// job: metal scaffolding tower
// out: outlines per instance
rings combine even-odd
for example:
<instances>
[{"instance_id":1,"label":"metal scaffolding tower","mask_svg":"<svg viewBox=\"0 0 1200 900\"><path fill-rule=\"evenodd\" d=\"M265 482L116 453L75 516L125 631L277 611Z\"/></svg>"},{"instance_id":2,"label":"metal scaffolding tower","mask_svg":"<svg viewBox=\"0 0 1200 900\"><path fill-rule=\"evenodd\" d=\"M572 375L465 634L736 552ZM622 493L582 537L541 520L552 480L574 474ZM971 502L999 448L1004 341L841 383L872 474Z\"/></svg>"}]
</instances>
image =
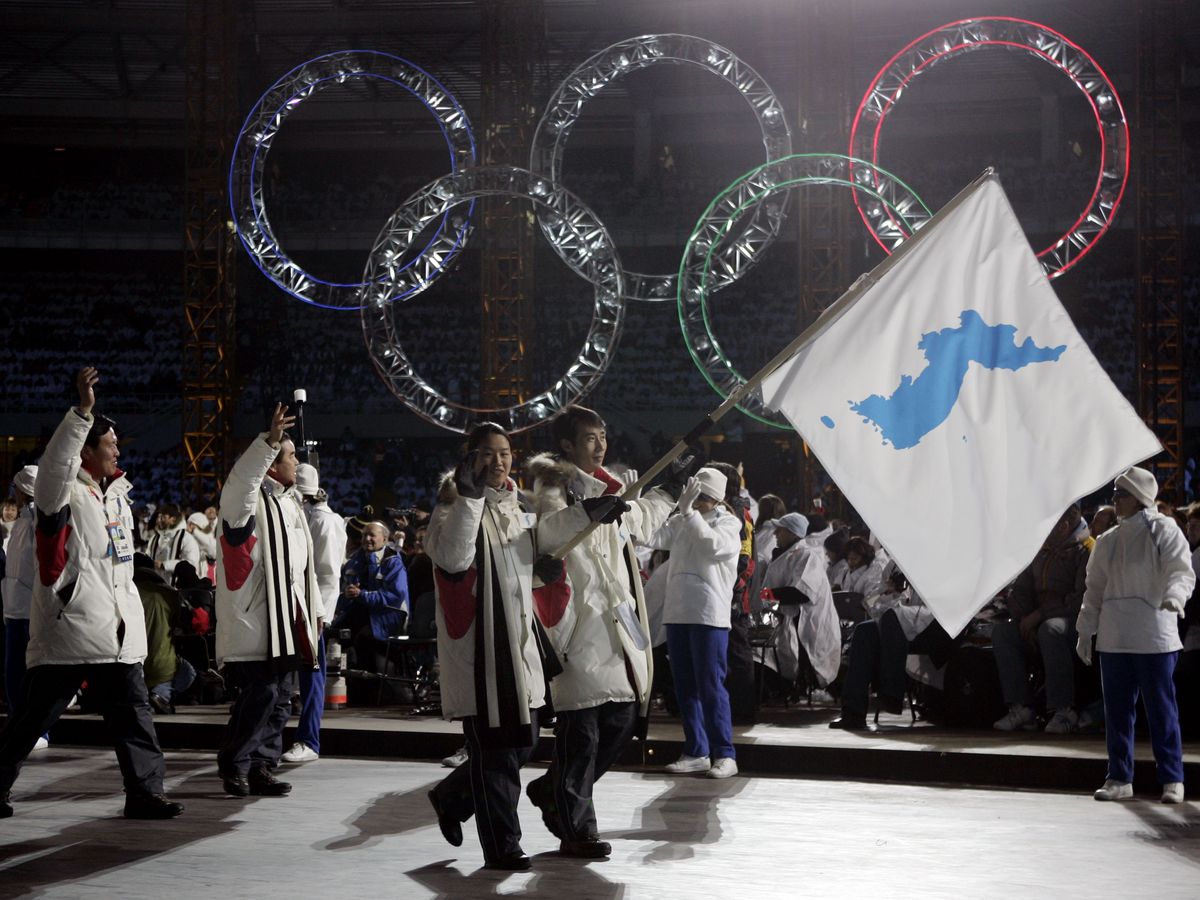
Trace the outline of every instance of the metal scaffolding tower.
<instances>
[{"instance_id":1,"label":"metal scaffolding tower","mask_svg":"<svg viewBox=\"0 0 1200 900\"><path fill-rule=\"evenodd\" d=\"M842 0L821 0L805 5L798 17L802 52L798 138L798 152L823 152L847 146L853 107L849 89L847 63L849 59L851 28L850 5ZM850 224L851 206L847 190L835 185L808 185L794 196L799 224L797 245L800 306L798 329L803 329L844 292L851 280ZM820 494L820 466L803 444L798 455L801 503L808 504Z\"/></svg>"},{"instance_id":2,"label":"metal scaffolding tower","mask_svg":"<svg viewBox=\"0 0 1200 900\"><path fill-rule=\"evenodd\" d=\"M1137 337L1137 402L1139 413L1158 436L1166 452L1153 465L1164 499L1182 501L1182 458L1184 423L1184 303L1182 277L1184 227L1182 186L1183 148L1180 97L1181 63L1179 41L1182 0L1145 0L1138 5L1137 82L1135 145L1137 217L1137 298L1135 328Z\"/></svg>"},{"instance_id":3,"label":"metal scaffolding tower","mask_svg":"<svg viewBox=\"0 0 1200 900\"><path fill-rule=\"evenodd\" d=\"M234 0L188 0L186 5L185 64L185 213L183 407L184 480L194 501L217 496L228 468L233 407L233 324L235 305L234 267L236 238L227 221L226 172L235 133L235 49L236 13Z\"/></svg>"},{"instance_id":4,"label":"metal scaffolding tower","mask_svg":"<svg viewBox=\"0 0 1200 900\"><path fill-rule=\"evenodd\" d=\"M483 407L494 408L514 405L528 399L532 383L531 338L533 330L534 248L535 220L526 201L493 196L482 201L483 248L482 252L481 397ZM541 58L544 30L543 0L485 0L483 7L481 94L483 131L482 156L483 165L506 164L527 167L534 120L533 81L535 63Z\"/></svg>"}]
</instances>

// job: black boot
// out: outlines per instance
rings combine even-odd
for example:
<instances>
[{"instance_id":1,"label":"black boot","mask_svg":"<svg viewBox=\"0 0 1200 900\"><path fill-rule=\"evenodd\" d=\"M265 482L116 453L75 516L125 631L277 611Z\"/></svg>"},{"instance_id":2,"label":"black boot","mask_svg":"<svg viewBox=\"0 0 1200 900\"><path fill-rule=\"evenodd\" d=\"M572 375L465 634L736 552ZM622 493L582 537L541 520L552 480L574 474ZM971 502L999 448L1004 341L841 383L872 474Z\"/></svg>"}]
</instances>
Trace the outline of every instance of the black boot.
<instances>
[{"instance_id":1,"label":"black boot","mask_svg":"<svg viewBox=\"0 0 1200 900\"><path fill-rule=\"evenodd\" d=\"M268 768L259 767L250 769L248 780L249 794L257 796L284 796L290 793L292 789L292 784L276 779Z\"/></svg>"},{"instance_id":2,"label":"black boot","mask_svg":"<svg viewBox=\"0 0 1200 900\"><path fill-rule=\"evenodd\" d=\"M159 820L177 817L184 811L184 805L168 800L162 793L131 793L126 796L124 811L124 817L131 819Z\"/></svg>"}]
</instances>

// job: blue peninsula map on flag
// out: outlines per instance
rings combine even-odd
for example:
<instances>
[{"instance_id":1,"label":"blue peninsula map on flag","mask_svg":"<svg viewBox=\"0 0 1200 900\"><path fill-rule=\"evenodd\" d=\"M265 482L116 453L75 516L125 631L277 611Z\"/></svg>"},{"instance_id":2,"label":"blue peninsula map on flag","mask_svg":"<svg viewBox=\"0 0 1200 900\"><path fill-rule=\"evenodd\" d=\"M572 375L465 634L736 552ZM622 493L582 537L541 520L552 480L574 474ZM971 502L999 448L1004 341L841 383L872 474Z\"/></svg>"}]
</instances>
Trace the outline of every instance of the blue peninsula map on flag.
<instances>
[{"instance_id":1,"label":"blue peninsula map on flag","mask_svg":"<svg viewBox=\"0 0 1200 900\"><path fill-rule=\"evenodd\" d=\"M1031 364L1057 362L1067 347L1038 347L1030 337L1020 344L1016 343L1017 326L1002 323L989 326L978 312L969 309L960 313L960 325L923 334L917 346L923 353L929 365L915 377L902 375L898 386L890 396L874 394L860 401L849 401L849 407L882 434L884 445L899 450L915 447L928 434L944 422L956 404L971 363L976 363L984 369L1014 371ZM821 417L827 427L834 426L829 417Z\"/></svg>"}]
</instances>

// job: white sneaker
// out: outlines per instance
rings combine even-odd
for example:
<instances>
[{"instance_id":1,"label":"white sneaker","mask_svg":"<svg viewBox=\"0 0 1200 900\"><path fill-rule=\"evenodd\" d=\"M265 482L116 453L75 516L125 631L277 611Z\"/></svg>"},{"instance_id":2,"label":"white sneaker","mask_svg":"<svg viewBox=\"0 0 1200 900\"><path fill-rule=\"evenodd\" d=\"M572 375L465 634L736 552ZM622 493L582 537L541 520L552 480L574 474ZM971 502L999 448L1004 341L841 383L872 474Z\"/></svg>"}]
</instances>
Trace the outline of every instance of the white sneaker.
<instances>
[{"instance_id":1,"label":"white sneaker","mask_svg":"<svg viewBox=\"0 0 1200 900\"><path fill-rule=\"evenodd\" d=\"M1049 734L1068 734L1075 731L1079 723L1079 714L1073 709L1069 707L1057 710L1043 730Z\"/></svg>"},{"instance_id":2,"label":"white sneaker","mask_svg":"<svg viewBox=\"0 0 1200 900\"><path fill-rule=\"evenodd\" d=\"M1101 788L1094 792L1094 798L1098 801L1114 801L1128 799L1132 798L1133 794L1131 783L1120 782L1112 779L1107 779Z\"/></svg>"},{"instance_id":3,"label":"white sneaker","mask_svg":"<svg viewBox=\"0 0 1200 900\"><path fill-rule=\"evenodd\" d=\"M1183 783L1164 783L1161 802L1167 804L1178 804L1184 801L1185 796Z\"/></svg>"},{"instance_id":4,"label":"white sneaker","mask_svg":"<svg viewBox=\"0 0 1200 900\"><path fill-rule=\"evenodd\" d=\"M451 755L442 759L441 763L443 767L455 768L460 767L468 761L468 752L466 747L464 746Z\"/></svg>"},{"instance_id":5,"label":"white sneaker","mask_svg":"<svg viewBox=\"0 0 1200 900\"><path fill-rule=\"evenodd\" d=\"M691 757L686 755L682 755L678 760L665 766L665 771L671 774L684 774L702 772L707 772L710 768L710 761L708 757Z\"/></svg>"},{"instance_id":6,"label":"white sneaker","mask_svg":"<svg viewBox=\"0 0 1200 900\"><path fill-rule=\"evenodd\" d=\"M721 779L730 777L738 773L738 768L734 758L725 757L716 759L706 773L707 778Z\"/></svg>"},{"instance_id":7,"label":"white sneaker","mask_svg":"<svg viewBox=\"0 0 1200 900\"><path fill-rule=\"evenodd\" d=\"M43 736L38 738L32 750L35 751L45 750L49 747L49 743L46 737Z\"/></svg>"},{"instance_id":8,"label":"white sneaker","mask_svg":"<svg viewBox=\"0 0 1200 900\"><path fill-rule=\"evenodd\" d=\"M1030 707L1020 704L1013 704L1004 716L993 724L993 729L1002 731L1027 730L1035 730L1037 726L1035 713Z\"/></svg>"},{"instance_id":9,"label":"white sneaker","mask_svg":"<svg viewBox=\"0 0 1200 900\"><path fill-rule=\"evenodd\" d=\"M296 742L290 749L281 755L280 761L284 763L293 764L303 763L318 760L319 754L302 742Z\"/></svg>"}]
</instances>

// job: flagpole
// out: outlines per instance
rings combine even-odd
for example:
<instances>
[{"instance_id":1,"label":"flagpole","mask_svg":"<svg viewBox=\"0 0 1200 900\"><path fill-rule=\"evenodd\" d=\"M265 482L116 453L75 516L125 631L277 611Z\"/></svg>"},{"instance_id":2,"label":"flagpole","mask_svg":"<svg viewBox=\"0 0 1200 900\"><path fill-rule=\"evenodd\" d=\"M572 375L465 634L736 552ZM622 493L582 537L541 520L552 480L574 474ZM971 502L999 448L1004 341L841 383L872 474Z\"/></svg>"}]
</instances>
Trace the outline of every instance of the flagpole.
<instances>
[{"instance_id":1,"label":"flagpole","mask_svg":"<svg viewBox=\"0 0 1200 900\"><path fill-rule=\"evenodd\" d=\"M756 373L732 391L717 408L706 416L621 495L623 499L636 497L647 485L707 432L726 414L737 406L769 376L842 316L860 297L905 256L949 214L986 181L995 176L995 169L990 166L927 221L926 225L905 241L890 255L869 272L862 275L810 325ZM600 523L592 521L552 555L561 560L592 533Z\"/></svg>"}]
</instances>

